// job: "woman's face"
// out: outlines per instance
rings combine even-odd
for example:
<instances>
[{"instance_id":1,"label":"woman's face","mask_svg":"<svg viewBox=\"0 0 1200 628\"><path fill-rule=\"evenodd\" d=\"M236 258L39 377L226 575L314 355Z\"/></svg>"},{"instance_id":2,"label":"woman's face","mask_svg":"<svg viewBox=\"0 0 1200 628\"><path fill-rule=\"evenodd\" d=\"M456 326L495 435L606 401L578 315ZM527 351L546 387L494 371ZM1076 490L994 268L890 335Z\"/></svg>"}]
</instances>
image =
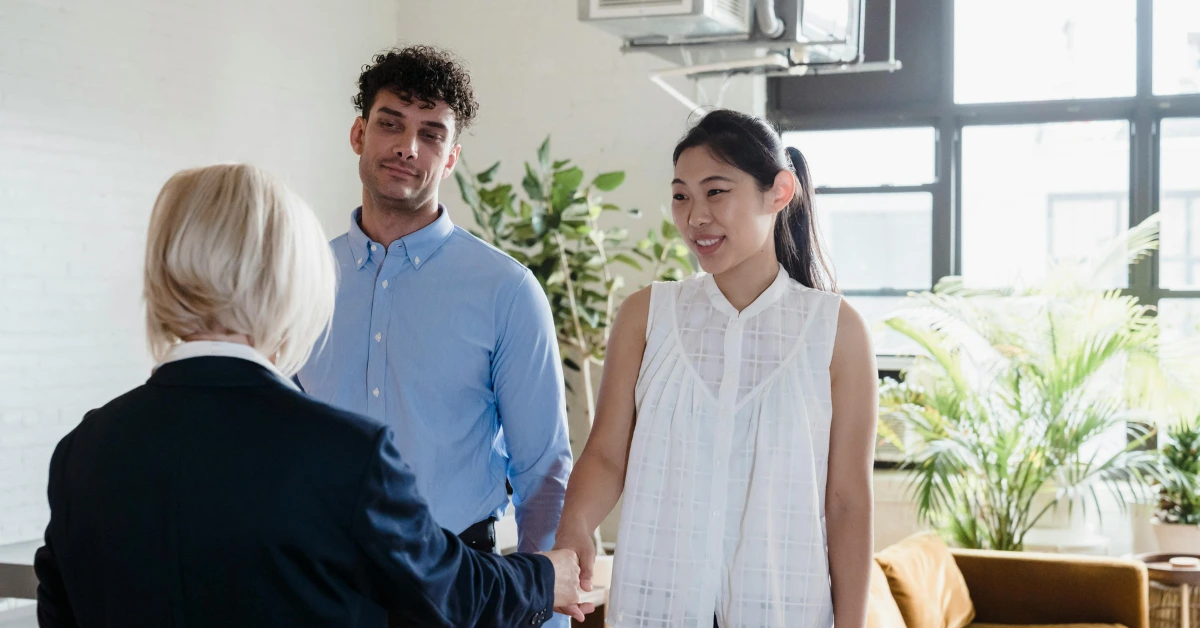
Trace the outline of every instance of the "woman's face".
<instances>
[{"instance_id":1,"label":"woman's face","mask_svg":"<svg viewBox=\"0 0 1200 628\"><path fill-rule=\"evenodd\" d=\"M794 178L789 171L781 171L772 187L762 192L757 182L751 175L714 157L705 146L686 149L680 156L675 167L675 178L672 183L672 217L687 245L696 255L703 271L716 275L730 270L753 256L773 252L774 244L773 233L776 214L788 204L794 191Z\"/></svg>"}]
</instances>

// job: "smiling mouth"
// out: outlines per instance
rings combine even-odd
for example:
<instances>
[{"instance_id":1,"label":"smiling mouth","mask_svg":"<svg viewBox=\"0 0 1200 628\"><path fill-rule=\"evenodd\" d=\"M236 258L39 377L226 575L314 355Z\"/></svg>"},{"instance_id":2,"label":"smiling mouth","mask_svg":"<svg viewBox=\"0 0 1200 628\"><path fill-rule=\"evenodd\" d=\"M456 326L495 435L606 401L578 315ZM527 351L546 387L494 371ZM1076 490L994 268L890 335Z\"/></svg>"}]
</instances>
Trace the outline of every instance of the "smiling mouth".
<instances>
[{"instance_id":1,"label":"smiling mouth","mask_svg":"<svg viewBox=\"0 0 1200 628\"><path fill-rule=\"evenodd\" d=\"M721 247L725 239L725 236L707 237L693 238L692 241L695 246L696 253L700 255L706 255L714 253Z\"/></svg>"},{"instance_id":2,"label":"smiling mouth","mask_svg":"<svg viewBox=\"0 0 1200 628\"><path fill-rule=\"evenodd\" d=\"M393 173L413 177L417 177L417 172L413 170L408 169L387 164L383 164L383 168Z\"/></svg>"}]
</instances>

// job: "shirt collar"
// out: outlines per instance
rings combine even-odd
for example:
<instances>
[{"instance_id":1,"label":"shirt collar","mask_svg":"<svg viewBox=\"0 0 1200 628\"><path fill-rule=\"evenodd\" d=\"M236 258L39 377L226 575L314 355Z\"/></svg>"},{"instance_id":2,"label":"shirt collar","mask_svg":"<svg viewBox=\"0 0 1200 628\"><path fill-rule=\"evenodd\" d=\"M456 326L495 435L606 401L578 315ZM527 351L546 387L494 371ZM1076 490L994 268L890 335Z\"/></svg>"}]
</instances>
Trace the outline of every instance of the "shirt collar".
<instances>
[{"instance_id":1,"label":"shirt collar","mask_svg":"<svg viewBox=\"0 0 1200 628\"><path fill-rule=\"evenodd\" d=\"M172 346L163 360L154 370L167 363L198 357L226 357L242 359L256 363L274 374L287 385L293 389L298 390L295 384L264 356L252 347L243 344L220 341L194 341L180 343Z\"/></svg>"},{"instance_id":2,"label":"shirt collar","mask_svg":"<svg viewBox=\"0 0 1200 628\"><path fill-rule=\"evenodd\" d=\"M431 256L447 241L454 230L454 226L444 205L438 204L439 215L431 224L390 244L390 252L404 254L415 269L420 269ZM356 269L360 269L373 257L382 257L388 247L380 243L374 242L364 233L360 225L362 208L360 206L353 211L348 238Z\"/></svg>"}]
</instances>

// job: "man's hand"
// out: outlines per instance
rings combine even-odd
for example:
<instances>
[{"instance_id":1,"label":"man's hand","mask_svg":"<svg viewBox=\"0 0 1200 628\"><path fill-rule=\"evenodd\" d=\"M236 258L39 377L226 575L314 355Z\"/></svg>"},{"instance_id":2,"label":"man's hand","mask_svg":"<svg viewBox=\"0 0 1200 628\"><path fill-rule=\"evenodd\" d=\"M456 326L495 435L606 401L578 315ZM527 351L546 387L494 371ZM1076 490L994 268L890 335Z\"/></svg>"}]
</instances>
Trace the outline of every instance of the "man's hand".
<instances>
[{"instance_id":1,"label":"man's hand","mask_svg":"<svg viewBox=\"0 0 1200 628\"><path fill-rule=\"evenodd\" d=\"M594 604L579 604L579 597L580 570L576 553L571 550L562 549L541 553L550 559L554 567L555 582L554 601L554 610L559 613L567 615L581 622L585 619L584 615L594 610Z\"/></svg>"}]
</instances>

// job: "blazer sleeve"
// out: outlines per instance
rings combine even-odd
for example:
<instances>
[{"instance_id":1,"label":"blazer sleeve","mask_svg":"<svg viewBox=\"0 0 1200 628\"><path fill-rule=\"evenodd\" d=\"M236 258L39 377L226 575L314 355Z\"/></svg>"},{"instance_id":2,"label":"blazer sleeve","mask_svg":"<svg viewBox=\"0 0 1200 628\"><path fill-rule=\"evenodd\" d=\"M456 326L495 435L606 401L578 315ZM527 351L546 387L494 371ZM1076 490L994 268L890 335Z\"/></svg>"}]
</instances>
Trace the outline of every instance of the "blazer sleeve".
<instances>
[{"instance_id":1,"label":"blazer sleeve","mask_svg":"<svg viewBox=\"0 0 1200 628\"><path fill-rule=\"evenodd\" d=\"M553 616L554 573L552 563L544 555L516 554L504 557L476 552L434 522L427 505L415 488L415 479L394 446L391 429L383 427L377 437L372 458L365 467L351 533L366 558L369 594L394 617L419 625L438 626L540 626Z\"/></svg>"},{"instance_id":2,"label":"blazer sleeve","mask_svg":"<svg viewBox=\"0 0 1200 628\"><path fill-rule=\"evenodd\" d=\"M55 516L62 517L61 506L58 499L62 480L62 469L71 436L69 433L59 444L52 455L49 473L48 496L51 512L51 519L46 530L44 544L35 554L34 569L39 582L36 593L37 597L37 613L39 624L42 628L73 628L78 625L70 602L67 595L54 544Z\"/></svg>"}]
</instances>

